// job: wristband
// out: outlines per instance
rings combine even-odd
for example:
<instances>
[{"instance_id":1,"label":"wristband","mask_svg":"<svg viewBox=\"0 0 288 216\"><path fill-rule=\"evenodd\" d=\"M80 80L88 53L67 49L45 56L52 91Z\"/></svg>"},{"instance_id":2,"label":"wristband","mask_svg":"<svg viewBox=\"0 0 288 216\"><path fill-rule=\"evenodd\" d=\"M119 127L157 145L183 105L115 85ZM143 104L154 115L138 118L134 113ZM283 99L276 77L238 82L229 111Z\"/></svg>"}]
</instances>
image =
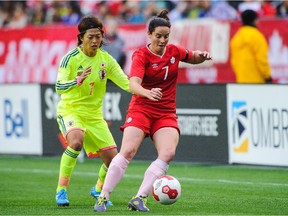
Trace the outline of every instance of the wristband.
<instances>
[{"instance_id":1,"label":"wristband","mask_svg":"<svg viewBox=\"0 0 288 216\"><path fill-rule=\"evenodd\" d=\"M78 86L82 85L82 83L81 83L78 75L76 78L76 81Z\"/></svg>"}]
</instances>

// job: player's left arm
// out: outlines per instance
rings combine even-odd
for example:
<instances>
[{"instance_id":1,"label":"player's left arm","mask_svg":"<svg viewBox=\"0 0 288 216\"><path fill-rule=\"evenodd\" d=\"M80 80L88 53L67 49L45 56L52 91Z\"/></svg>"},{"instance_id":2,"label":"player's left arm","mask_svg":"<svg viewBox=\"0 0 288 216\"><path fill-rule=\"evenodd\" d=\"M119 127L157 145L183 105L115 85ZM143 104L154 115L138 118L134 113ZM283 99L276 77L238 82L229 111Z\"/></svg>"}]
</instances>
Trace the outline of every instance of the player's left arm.
<instances>
[{"instance_id":1,"label":"player's left arm","mask_svg":"<svg viewBox=\"0 0 288 216\"><path fill-rule=\"evenodd\" d=\"M205 51L195 50L197 51L193 51L192 57L187 59L185 62L187 63L194 64L199 64L207 60L212 60L212 57L209 52Z\"/></svg>"},{"instance_id":2,"label":"player's left arm","mask_svg":"<svg viewBox=\"0 0 288 216\"><path fill-rule=\"evenodd\" d=\"M129 86L130 81L129 80L128 76L124 73L122 69L115 59L112 57L110 57L109 60L109 66L107 78L109 79L122 89L125 91L130 92L131 92Z\"/></svg>"},{"instance_id":3,"label":"player's left arm","mask_svg":"<svg viewBox=\"0 0 288 216\"><path fill-rule=\"evenodd\" d=\"M183 48L185 47L177 46L180 56L180 60L187 63L194 64L198 64L202 63L207 60L212 60L212 57L209 52L205 51L196 50L194 51L188 51L190 50Z\"/></svg>"}]
</instances>

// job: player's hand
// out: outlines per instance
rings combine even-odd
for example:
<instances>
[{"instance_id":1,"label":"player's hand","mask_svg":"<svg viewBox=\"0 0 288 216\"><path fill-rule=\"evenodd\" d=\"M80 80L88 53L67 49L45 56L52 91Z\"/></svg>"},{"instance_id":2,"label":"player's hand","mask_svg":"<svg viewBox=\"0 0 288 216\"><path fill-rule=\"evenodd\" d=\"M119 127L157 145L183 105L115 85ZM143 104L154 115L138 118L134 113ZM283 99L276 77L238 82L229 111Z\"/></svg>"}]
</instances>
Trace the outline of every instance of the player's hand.
<instances>
[{"instance_id":1,"label":"player's hand","mask_svg":"<svg viewBox=\"0 0 288 216\"><path fill-rule=\"evenodd\" d=\"M209 52L205 51L203 51L199 53L199 56L204 60L212 60L212 57Z\"/></svg>"},{"instance_id":2,"label":"player's hand","mask_svg":"<svg viewBox=\"0 0 288 216\"><path fill-rule=\"evenodd\" d=\"M162 91L161 93L162 89L160 88L151 88L153 89L149 90L147 97L149 99L153 101L157 101L161 100L162 96Z\"/></svg>"},{"instance_id":3,"label":"player's hand","mask_svg":"<svg viewBox=\"0 0 288 216\"><path fill-rule=\"evenodd\" d=\"M82 82L91 74L92 68L90 65L89 67L85 69L83 73L81 73L78 77L78 79L80 83L84 83Z\"/></svg>"}]
</instances>

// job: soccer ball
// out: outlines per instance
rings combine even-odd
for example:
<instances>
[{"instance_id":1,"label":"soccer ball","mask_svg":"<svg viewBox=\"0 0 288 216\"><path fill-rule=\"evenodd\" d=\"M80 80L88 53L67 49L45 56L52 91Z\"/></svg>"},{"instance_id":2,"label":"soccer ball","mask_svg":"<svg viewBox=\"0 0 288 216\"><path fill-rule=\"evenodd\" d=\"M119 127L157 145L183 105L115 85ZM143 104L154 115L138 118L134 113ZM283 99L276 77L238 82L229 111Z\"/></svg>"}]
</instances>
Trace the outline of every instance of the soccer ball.
<instances>
[{"instance_id":1,"label":"soccer ball","mask_svg":"<svg viewBox=\"0 0 288 216\"><path fill-rule=\"evenodd\" d=\"M167 175L163 175L165 176L161 176L157 179L155 181L153 184L152 189L152 194L155 200L162 204L167 205L169 205L175 203L179 198L181 194L181 186L179 182L175 177Z\"/></svg>"}]
</instances>

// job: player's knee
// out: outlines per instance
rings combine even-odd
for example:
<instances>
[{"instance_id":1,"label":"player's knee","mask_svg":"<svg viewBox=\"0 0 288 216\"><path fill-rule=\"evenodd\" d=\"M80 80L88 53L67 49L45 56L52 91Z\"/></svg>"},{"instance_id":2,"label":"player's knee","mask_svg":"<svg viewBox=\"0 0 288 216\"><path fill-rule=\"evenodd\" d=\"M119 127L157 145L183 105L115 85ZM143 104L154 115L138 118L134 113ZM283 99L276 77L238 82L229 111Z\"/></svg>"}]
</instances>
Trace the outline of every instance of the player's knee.
<instances>
[{"instance_id":1,"label":"player's knee","mask_svg":"<svg viewBox=\"0 0 288 216\"><path fill-rule=\"evenodd\" d=\"M173 150L167 150L159 153L159 158L160 158L164 161L168 163L174 159L175 155L176 152Z\"/></svg>"},{"instance_id":2,"label":"player's knee","mask_svg":"<svg viewBox=\"0 0 288 216\"><path fill-rule=\"evenodd\" d=\"M121 151L120 149L120 153L129 161L131 161L135 155L137 151L138 150L134 149L130 148L132 149L126 149Z\"/></svg>"},{"instance_id":3,"label":"player's knee","mask_svg":"<svg viewBox=\"0 0 288 216\"><path fill-rule=\"evenodd\" d=\"M83 147L83 144L81 142L77 141L74 141L70 143L69 146L76 151L81 151Z\"/></svg>"}]
</instances>

